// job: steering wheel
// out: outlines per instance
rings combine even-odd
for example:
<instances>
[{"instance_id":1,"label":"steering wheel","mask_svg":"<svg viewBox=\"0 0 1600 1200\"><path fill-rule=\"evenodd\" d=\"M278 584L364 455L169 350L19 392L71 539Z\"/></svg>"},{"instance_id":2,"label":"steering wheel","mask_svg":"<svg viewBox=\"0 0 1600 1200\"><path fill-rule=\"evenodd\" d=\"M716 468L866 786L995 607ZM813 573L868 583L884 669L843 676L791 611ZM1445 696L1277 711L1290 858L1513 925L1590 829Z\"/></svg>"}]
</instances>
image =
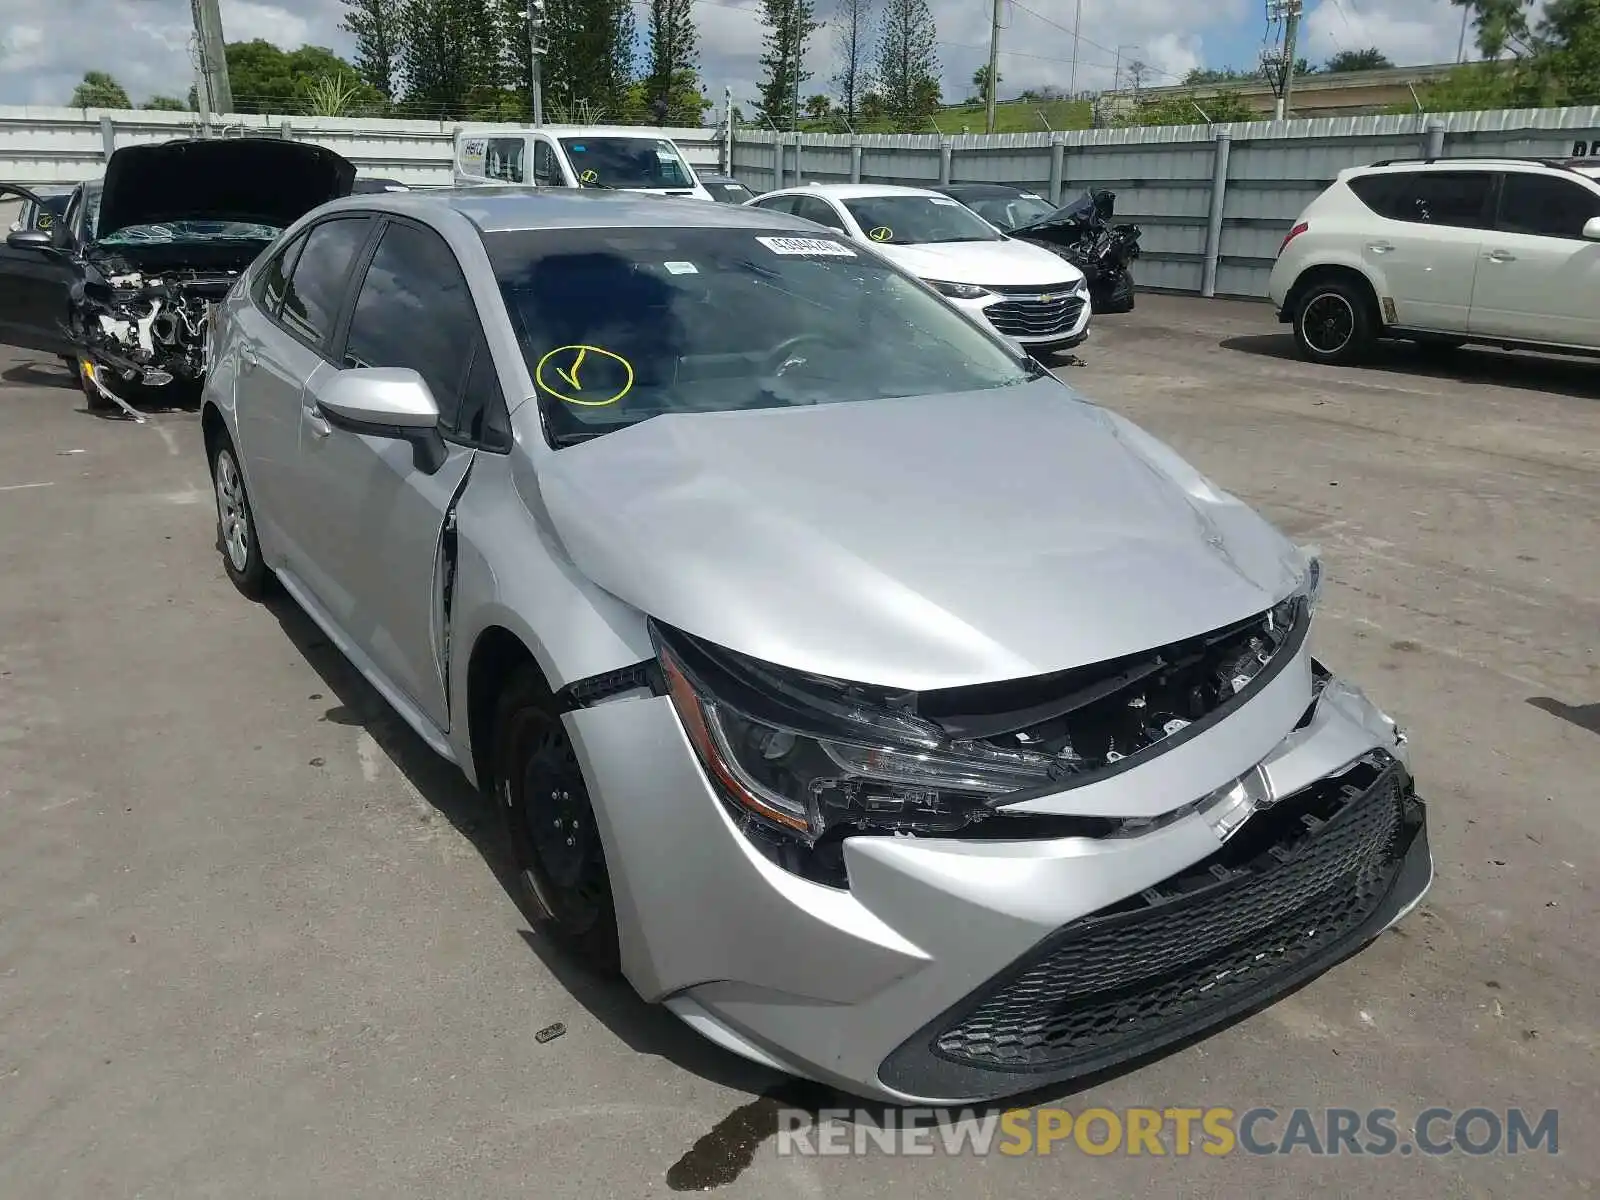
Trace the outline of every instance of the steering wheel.
<instances>
[{"instance_id":1,"label":"steering wheel","mask_svg":"<svg viewBox=\"0 0 1600 1200\"><path fill-rule=\"evenodd\" d=\"M767 372L774 376L781 376L785 369L796 356L796 350L807 345L814 345L824 353L831 353L831 348L828 341L823 335L807 332L792 336L781 342L770 351L767 360Z\"/></svg>"}]
</instances>

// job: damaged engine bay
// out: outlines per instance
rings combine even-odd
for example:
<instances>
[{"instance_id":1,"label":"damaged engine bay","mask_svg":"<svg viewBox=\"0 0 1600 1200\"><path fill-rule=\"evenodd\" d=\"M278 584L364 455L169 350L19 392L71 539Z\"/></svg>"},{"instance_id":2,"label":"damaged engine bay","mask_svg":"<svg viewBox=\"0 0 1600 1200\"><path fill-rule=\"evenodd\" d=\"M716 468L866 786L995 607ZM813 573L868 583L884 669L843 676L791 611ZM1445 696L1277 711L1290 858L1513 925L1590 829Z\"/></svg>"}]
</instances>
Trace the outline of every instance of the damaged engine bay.
<instances>
[{"instance_id":1,"label":"damaged engine bay","mask_svg":"<svg viewBox=\"0 0 1600 1200\"><path fill-rule=\"evenodd\" d=\"M1179 643L1050 675L919 693L896 693L777 669L675 631L658 630L667 690L682 714L688 704L699 711L687 720L706 730L713 777L736 794L729 806L748 836L784 866L821 882L839 884L843 876L842 841L855 834L958 835L964 838L1010 838L1022 836L1115 836L1125 822L1114 819L1007 812L1008 805L1103 778L1169 747L1224 718L1295 653L1309 625L1309 603L1298 594L1253 617Z\"/></svg>"}]
</instances>

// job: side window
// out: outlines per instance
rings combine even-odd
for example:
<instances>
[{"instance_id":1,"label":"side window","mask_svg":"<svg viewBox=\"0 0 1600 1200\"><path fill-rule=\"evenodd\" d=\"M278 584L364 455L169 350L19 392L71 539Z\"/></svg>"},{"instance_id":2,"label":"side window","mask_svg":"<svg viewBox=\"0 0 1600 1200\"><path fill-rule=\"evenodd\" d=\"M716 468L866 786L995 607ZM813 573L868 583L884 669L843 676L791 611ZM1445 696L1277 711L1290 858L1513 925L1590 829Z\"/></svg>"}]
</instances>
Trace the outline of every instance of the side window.
<instances>
[{"instance_id":1,"label":"side window","mask_svg":"<svg viewBox=\"0 0 1600 1200\"><path fill-rule=\"evenodd\" d=\"M509 415L493 360L486 341L480 332L465 381L458 423L458 434L466 440L489 449L505 451L511 448L511 435Z\"/></svg>"},{"instance_id":2,"label":"side window","mask_svg":"<svg viewBox=\"0 0 1600 1200\"><path fill-rule=\"evenodd\" d=\"M759 208L794 215L799 198L791 195L786 195L758 201L752 206Z\"/></svg>"},{"instance_id":3,"label":"side window","mask_svg":"<svg viewBox=\"0 0 1600 1200\"><path fill-rule=\"evenodd\" d=\"M354 259L363 246L370 230L369 217L331 219L313 227L305 237L303 249L295 262L284 293L279 319L285 328L318 348L324 347L337 319Z\"/></svg>"},{"instance_id":4,"label":"side window","mask_svg":"<svg viewBox=\"0 0 1600 1200\"><path fill-rule=\"evenodd\" d=\"M293 269L296 257L307 240L303 234L274 255L262 270L255 291L255 300L270 317L277 319L287 289L289 277Z\"/></svg>"},{"instance_id":5,"label":"side window","mask_svg":"<svg viewBox=\"0 0 1600 1200\"><path fill-rule=\"evenodd\" d=\"M818 197L800 197L795 215L845 233L843 221L830 203Z\"/></svg>"},{"instance_id":6,"label":"side window","mask_svg":"<svg viewBox=\"0 0 1600 1200\"><path fill-rule=\"evenodd\" d=\"M342 363L346 367L401 367L416 370L429 387L440 409L442 424L451 431L457 428L467 356L481 335L477 313L455 255L438 233L397 221L387 227L363 281L354 306Z\"/></svg>"},{"instance_id":7,"label":"side window","mask_svg":"<svg viewBox=\"0 0 1600 1200\"><path fill-rule=\"evenodd\" d=\"M1497 228L1508 232L1567 239L1582 239L1584 225L1591 219L1600 215L1600 196L1577 182L1531 173L1509 172L1504 175Z\"/></svg>"},{"instance_id":8,"label":"side window","mask_svg":"<svg viewBox=\"0 0 1600 1200\"><path fill-rule=\"evenodd\" d=\"M490 138L487 142L485 175L489 178L514 183L525 183L524 156L525 142L521 137L513 138Z\"/></svg>"},{"instance_id":9,"label":"side window","mask_svg":"<svg viewBox=\"0 0 1600 1200\"><path fill-rule=\"evenodd\" d=\"M534 144L533 173L534 180L537 184L545 186L565 186L566 182L554 149L547 141L536 140Z\"/></svg>"},{"instance_id":10,"label":"side window","mask_svg":"<svg viewBox=\"0 0 1600 1200\"><path fill-rule=\"evenodd\" d=\"M1374 212L1389 219L1457 228L1483 228L1487 226L1486 213L1492 180L1492 173L1483 171L1418 171L1414 172L1392 172L1360 177L1350 182L1351 189Z\"/></svg>"}]
</instances>

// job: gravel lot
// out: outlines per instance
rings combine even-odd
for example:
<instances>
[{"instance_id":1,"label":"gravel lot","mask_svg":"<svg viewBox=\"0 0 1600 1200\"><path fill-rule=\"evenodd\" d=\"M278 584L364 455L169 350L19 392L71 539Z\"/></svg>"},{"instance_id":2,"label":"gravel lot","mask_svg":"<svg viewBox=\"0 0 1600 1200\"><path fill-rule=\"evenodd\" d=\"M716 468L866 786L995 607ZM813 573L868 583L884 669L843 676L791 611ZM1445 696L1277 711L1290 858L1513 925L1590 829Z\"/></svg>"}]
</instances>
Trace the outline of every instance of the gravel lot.
<instances>
[{"instance_id":1,"label":"gravel lot","mask_svg":"<svg viewBox=\"0 0 1600 1200\"><path fill-rule=\"evenodd\" d=\"M768 1141L741 1174L736 1142L770 1115L753 1099L775 1079L712 1048L625 991L596 985L533 937L496 874L501 860L476 798L422 747L294 609L251 607L228 586L213 546L213 515L195 413L155 413L146 427L92 416L55 362L0 351L0 1194L17 1197L640 1197L734 1176L717 1196L1061 1197L1071 1195L1587 1196L1600 1173L1596 1140L1600 789L1600 366L1469 350L1442 365L1398 349L1362 370L1301 365L1264 306L1145 296L1134 315L1102 319L1068 380L1143 424L1299 538L1323 545L1330 577L1317 648L1408 726L1431 817L1439 878L1424 908L1368 950L1276 1006L1193 1047L1060 1102L1068 1106L1306 1106L1560 1109L1561 1154L1384 1158L1091 1157L1065 1147L1049 1158L780 1158ZM559 1020L566 1035L539 1045L533 1032Z\"/></svg>"}]
</instances>

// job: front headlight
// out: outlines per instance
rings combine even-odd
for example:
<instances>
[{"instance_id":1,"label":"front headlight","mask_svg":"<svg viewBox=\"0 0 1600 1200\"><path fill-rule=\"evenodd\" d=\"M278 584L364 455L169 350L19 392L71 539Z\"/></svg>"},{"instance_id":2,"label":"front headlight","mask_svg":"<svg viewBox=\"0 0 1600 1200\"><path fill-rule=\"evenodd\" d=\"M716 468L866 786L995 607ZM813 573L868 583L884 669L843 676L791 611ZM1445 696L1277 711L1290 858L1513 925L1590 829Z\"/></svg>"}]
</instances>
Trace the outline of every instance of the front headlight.
<instances>
[{"instance_id":1,"label":"front headlight","mask_svg":"<svg viewBox=\"0 0 1600 1200\"><path fill-rule=\"evenodd\" d=\"M980 299L989 294L988 289L978 285L932 280L928 280L928 284L944 295L953 298L968 300Z\"/></svg>"},{"instance_id":2,"label":"front headlight","mask_svg":"<svg viewBox=\"0 0 1600 1200\"><path fill-rule=\"evenodd\" d=\"M993 815L989 800L1050 782L1054 761L1049 755L966 744L954 748L932 724L820 681L741 660L714 661L687 639L668 642L657 629L657 651L668 694L706 772L732 809L809 844L853 831L949 833Z\"/></svg>"}]
</instances>

